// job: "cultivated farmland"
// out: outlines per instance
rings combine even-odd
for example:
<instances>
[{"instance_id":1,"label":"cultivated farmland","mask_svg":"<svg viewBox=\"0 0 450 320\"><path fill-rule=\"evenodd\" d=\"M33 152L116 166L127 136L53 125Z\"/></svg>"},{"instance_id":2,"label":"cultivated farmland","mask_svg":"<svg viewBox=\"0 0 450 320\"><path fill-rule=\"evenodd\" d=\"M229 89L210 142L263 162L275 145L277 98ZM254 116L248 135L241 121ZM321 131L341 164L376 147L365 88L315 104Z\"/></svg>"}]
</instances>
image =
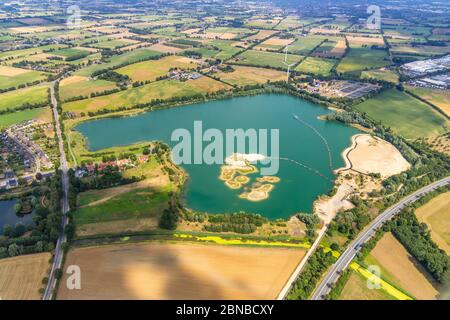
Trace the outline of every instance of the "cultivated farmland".
<instances>
[{"instance_id":1,"label":"cultivated farmland","mask_svg":"<svg viewBox=\"0 0 450 320\"><path fill-rule=\"evenodd\" d=\"M43 80L47 77L47 73L17 68L6 66L0 66L0 89L5 89L15 87L26 84L34 82L39 80Z\"/></svg>"},{"instance_id":2,"label":"cultivated farmland","mask_svg":"<svg viewBox=\"0 0 450 320\"><path fill-rule=\"evenodd\" d=\"M371 252L367 263L380 266L381 272L381 276L391 283L404 290L418 299L424 299L426 300L438 298L439 292L436 288L436 286L431 277L421 265L416 260L391 233L386 233Z\"/></svg>"},{"instance_id":3,"label":"cultivated farmland","mask_svg":"<svg viewBox=\"0 0 450 320\"><path fill-rule=\"evenodd\" d=\"M450 255L450 192L447 192L436 197L426 204L416 210L416 215L419 221L426 223L431 231L431 237L436 244Z\"/></svg>"},{"instance_id":4,"label":"cultivated farmland","mask_svg":"<svg viewBox=\"0 0 450 320\"><path fill-rule=\"evenodd\" d=\"M10 258L0 260L0 296L2 300L37 300L41 298L41 295L38 290L43 287L42 280L47 274L50 264L49 266L50 253L42 253L40 254L36 254Z\"/></svg>"},{"instance_id":5,"label":"cultivated farmland","mask_svg":"<svg viewBox=\"0 0 450 320\"><path fill-rule=\"evenodd\" d=\"M107 246L74 249L68 254L67 265L79 265L84 272L82 290L68 290L62 285L58 293L58 299L274 299L291 274L295 267L304 256L304 250L273 248L247 248L243 247L188 244L173 244L153 243L151 244L136 244ZM65 283L64 277L60 283Z\"/></svg>"},{"instance_id":6,"label":"cultivated farmland","mask_svg":"<svg viewBox=\"0 0 450 320\"><path fill-rule=\"evenodd\" d=\"M4 114L0 116L0 130L9 126L29 120L38 119L48 123L52 120L51 109L49 108L38 108L34 109L31 109Z\"/></svg>"},{"instance_id":7,"label":"cultivated farmland","mask_svg":"<svg viewBox=\"0 0 450 320\"><path fill-rule=\"evenodd\" d=\"M239 86L252 85L262 83L267 83L267 81L278 81L286 79L286 73L282 71L274 70L270 69L260 68L241 66L233 66L234 70L233 72L221 72L217 74L220 79L230 84Z\"/></svg>"},{"instance_id":8,"label":"cultivated farmland","mask_svg":"<svg viewBox=\"0 0 450 320\"><path fill-rule=\"evenodd\" d=\"M330 59L324 59L312 57L308 57L298 65L294 70L298 71L311 74L323 75L324 76L329 75L332 69L336 63L336 60Z\"/></svg>"},{"instance_id":9,"label":"cultivated farmland","mask_svg":"<svg viewBox=\"0 0 450 320\"><path fill-rule=\"evenodd\" d=\"M129 76L133 81L153 81L162 76L166 76L171 68L188 69L193 69L197 67L195 61L186 57L174 56L169 56L158 60L151 60L132 64L116 70L118 73Z\"/></svg>"},{"instance_id":10,"label":"cultivated farmland","mask_svg":"<svg viewBox=\"0 0 450 320\"><path fill-rule=\"evenodd\" d=\"M214 92L219 90L228 89L229 87L222 83L207 77L202 77L198 79L183 82L172 80L166 80L155 82L150 84L105 96L97 97L63 104L64 111L84 112L97 111L106 108L113 110L123 106L130 107L140 103L147 103L155 99L167 99L177 97L187 97L208 92Z\"/></svg>"},{"instance_id":11,"label":"cultivated farmland","mask_svg":"<svg viewBox=\"0 0 450 320\"><path fill-rule=\"evenodd\" d=\"M368 280L357 272L352 271L339 297L339 300L395 300L388 293L381 289L369 289L367 285Z\"/></svg>"},{"instance_id":12,"label":"cultivated farmland","mask_svg":"<svg viewBox=\"0 0 450 320\"><path fill-rule=\"evenodd\" d=\"M0 94L0 112L8 109L13 110L19 107L26 105L31 105L40 104L48 102L48 86L38 86L32 87L11 91Z\"/></svg>"},{"instance_id":13,"label":"cultivated farmland","mask_svg":"<svg viewBox=\"0 0 450 320\"><path fill-rule=\"evenodd\" d=\"M256 66L274 68L288 69L284 63L285 59L285 54L281 53L268 52L264 51L249 50L243 53L236 58L234 63L238 64ZM287 63L290 64L298 63L303 57L298 55L287 54Z\"/></svg>"},{"instance_id":14,"label":"cultivated farmland","mask_svg":"<svg viewBox=\"0 0 450 320\"><path fill-rule=\"evenodd\" d=\"M359 71L366 70L383 67L391 64L388 58L387 51L381 50L376 50L368 48L351 48L344 58L340 62L336 70L339 73L355 72Z\"/></svg>"},{"instance_id":15,"label":"cultivated farmland","mask_svg":"<svg viewBox=\"0 0 450 320\"><path fill-rule=\"evenodd\" d=\"M396 132L406 138L413 139L421 137L426 137L438 135L446 132L446 127L448 127L448 121L436 111L426 104L406 94L395 89L391 89L382 93L379 95L356 106L359 111L367 113L368 116L375 120L380 121L387 127L391 127Z\"/></svg>"}]
</instances>

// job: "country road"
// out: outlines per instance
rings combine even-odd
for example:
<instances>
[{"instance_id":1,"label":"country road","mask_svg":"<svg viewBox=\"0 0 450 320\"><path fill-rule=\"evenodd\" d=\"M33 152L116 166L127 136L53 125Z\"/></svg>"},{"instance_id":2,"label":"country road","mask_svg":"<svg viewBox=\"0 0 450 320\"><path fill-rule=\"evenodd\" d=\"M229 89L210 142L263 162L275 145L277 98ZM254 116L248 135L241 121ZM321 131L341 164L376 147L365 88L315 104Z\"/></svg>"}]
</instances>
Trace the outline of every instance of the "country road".
<instances>
[{"instance_id":1,"label":"country road","mask_svg":"<svg viewBox=\"0 0 450 320\"><path fill-rule=\"evenodd\" d=\"M68 196L68 188L69 184L68 171L68 166L64 150L64 145L59 120L59 116L57 108L57 101L55 95L55 87L56 81L52 83L50 88L51 92L51 100L54 118L60 156L60 168L62 172L62 184L63 188L62 209L62 213L63 215L61 223L62 231L60 237L58 238L55 250L53 262L46 287L43 296L43 300L51 300L56 283L55 272L56 270L61 268L63 255L62 244L67 241L64 229L68 222L67 213L69 211Z\"/></svg>"},{"instance_id":2,"label":"country road","mask_svg":"<svg viewBox=\"0 0 450 320\"><path fill-rule=\"evenodd\" d=\"M386 210L375 219L348 247L331 268L316 290L311 298L313 300L323 300L330 291L332 287L336 282L344 270L348 267L350 263L355 257L360 250L363 244L370 239L383 224L389 220L407 206L421 198L424 195L440 187L442 187L450 183L450 177L442 179L420 189L408 196L404 198L399 202Z\"/></svg>"}]
</instances>

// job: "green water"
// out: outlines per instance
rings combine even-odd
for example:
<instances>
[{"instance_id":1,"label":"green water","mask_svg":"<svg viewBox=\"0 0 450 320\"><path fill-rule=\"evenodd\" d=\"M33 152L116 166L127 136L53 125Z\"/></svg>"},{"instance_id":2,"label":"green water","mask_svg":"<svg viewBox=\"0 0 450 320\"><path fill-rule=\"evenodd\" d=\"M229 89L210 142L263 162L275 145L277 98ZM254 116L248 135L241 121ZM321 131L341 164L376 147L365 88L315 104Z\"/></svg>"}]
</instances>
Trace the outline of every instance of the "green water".
<instances>
[{"instance_id":1,"label":"green water","mask_svg":"<svg viewBox=\"0 0 450 320\"><path fill-rule=\"evenodd\" d=\"M331 151L334 169L344 165L341 153L350 143L350 137L359 131L337 122L320 121L317 117L329 113L327 109L301 99L285 95L263 95L237 98L228 100L216 101L145 113L132 117L101 119L80 124L76 129L86 137L90 151L95 151L114 146L126 146L137 142L158 140L166 142L171 146L176 144L170 140L173 130L183 128L193 131L194 121L203 121L203 129L216 128L225 133L225 129L279 129L280 157L294 160L315 169L327 177L325 178L290 161L280 160L278 176L281 180L270 194L270 198L260 202L252 202L238 197L242 190L232 190L225 186L224 182L218 179L220 172L220 165L183 165L190 178L186 186L186 205L191 209L213 213L226 213L242 211L261 214L271 219L286 218L297 212L311 212L313 202L319 195L327 193L333 186L334 177L329 167L329 159L327 150L321 138L310 128L294 118L293 114L314 127L327 141Z\"/></svg>"}]
</instances>

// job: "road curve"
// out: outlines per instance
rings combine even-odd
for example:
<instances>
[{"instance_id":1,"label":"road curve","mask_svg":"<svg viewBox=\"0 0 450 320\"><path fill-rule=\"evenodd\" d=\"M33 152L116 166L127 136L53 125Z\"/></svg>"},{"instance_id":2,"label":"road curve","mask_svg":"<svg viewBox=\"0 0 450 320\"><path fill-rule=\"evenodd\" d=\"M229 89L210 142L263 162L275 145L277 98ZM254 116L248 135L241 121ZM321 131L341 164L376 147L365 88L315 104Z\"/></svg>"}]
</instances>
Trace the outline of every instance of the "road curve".
<instances>
[{"instance_id":1,"label":"road curve","mask_svg":"<svg viewBox=\"0 0 450 320\"><path fill-rule=\"evenodd\" d=\"M450 177L442 179L420 189L408 196L404 198L399 202L386 210L373 221L369 227L365 228L363 232L353 241L335 263L317 288L310 300L324 300L327 295L342 273L348 266L360 250L362 245L371 238L384 223L389 220L407 206L421 198L424 195L440 187L450 184Z\"/></svg>"},{"instance_id":2,"label":"road curve","mask_svg":"<svg viewBox=\"0 0 450 320\"><path fill-rule=\"evenodd\" d=\"M69 211L68 196L68 188L69 184L68 171L68 166L64 150L64 145L59 120L59 116L57 108L57 101L55 95L55 89L56 81L52 83L50 88L51 92L51 100L53 112L56 131L58 139L58 144L60 156L60 168L62 172L62 185L63 189L62 208L62 213L63 215L61 223L62 231L57 241L51 270L48 278L48 282L43 295L43 300L51 300L57 282L55 276L55 271L61 268L63 255L62 244L67 240L64 229L68 222L67 213Z\"/></svg>"}]
</instances>

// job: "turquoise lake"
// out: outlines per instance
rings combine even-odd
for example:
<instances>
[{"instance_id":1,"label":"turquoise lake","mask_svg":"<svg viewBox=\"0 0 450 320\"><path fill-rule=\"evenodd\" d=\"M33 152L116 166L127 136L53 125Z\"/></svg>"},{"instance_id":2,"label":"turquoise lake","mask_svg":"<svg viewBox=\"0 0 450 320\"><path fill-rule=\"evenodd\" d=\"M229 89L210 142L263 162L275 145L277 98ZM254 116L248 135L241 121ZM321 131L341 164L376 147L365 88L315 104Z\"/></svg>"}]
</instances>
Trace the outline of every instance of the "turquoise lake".
<instances>
[{"instance_id":1,"label":"turquoise lake","mask_svg":"<svg viewBox=\"0 0 450 320\"><path fill-rule=\"evenodd\" d=\"M139 142L159 140L173 147L177 142L171 142L172 131L183 127L193 133L194 121L202 121L203 131L214 127L225 134L225 129L279 129L279 156L293 161L280 160L278 176L281 180L270 194L269 199L255 203L238 197L244 190L231 190L219 178L221 165L192 164L182 166L190 176L185 191L186 206L194 210L212 213L228 213L242 211L260 214L270 219L287 218L296 212L311 212L313 203L316 198L332 189L334 176L330 168L327 147L317 132L326 139L331 153L334 169L342 167L344 162L341 156L342 151L350 145L351 136L358 133L356 129L337 122L318 120L319 116L329 113L326 108L304 100L287 95L263 94L263 95L235 98L226 100L214 101L144 113L131 117L101 119L82 123L75 128L85 136L89 150L94 151L115 146L124 146ZM313 169L312 171L295 163L300 163ZM261 175L253 174L252 179Z\"/></svg>"}]
</instances>

